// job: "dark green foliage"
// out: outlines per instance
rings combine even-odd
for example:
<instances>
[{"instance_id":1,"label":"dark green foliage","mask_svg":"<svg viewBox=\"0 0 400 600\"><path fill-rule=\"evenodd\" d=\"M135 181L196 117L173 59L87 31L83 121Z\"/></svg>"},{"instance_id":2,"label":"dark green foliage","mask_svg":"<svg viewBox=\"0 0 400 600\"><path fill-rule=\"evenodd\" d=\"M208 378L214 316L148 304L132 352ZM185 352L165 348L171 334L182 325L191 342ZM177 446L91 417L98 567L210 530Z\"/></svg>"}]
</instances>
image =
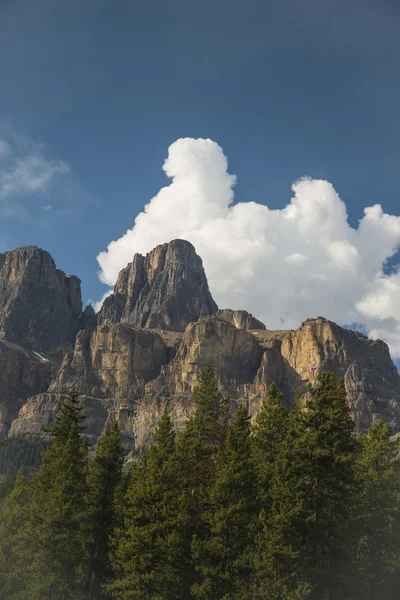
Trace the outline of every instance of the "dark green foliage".
<instances>
[{"instance_id":1,"label":"dark green foliage","mask_svg":"<svg viewBox=\"0 0 400 600\"><path fill-rule=\"evenodd\" d=\"M155 433L154 441L140 462L134 465L127 478L122 475L121 449L117 424L106 430L98 444L95 458L90 462L82 428L83 414L75 392L61 407L38 473L30 480L21 472L0 481L0 599L10 600L398 600L400 584L400 466L387 424L380 422L356 439L342 383L331 374L322 374L306 398L300 398L293 410L286 412L276 386L272 385L252 428L245 406L240 406L235 415L229 414L227 401L220 395L213 369L209 364L201 375L193 396L194 408L185 429L176 436L169 414L165 412Z\"/></svg>"},{"instance_id":2,"label":"dark green foliage","mask_svg":"<svg viewBox=\"0 0 400 600\"><path fill-rule=\"evenodd\" d=\"M354 534L351 521L355 487L354 465L355 461L356 443L353 433L354 427L347 404L343 382L330 373L324 373L319 376L317 385L309 388L309 399L303 404L300 400L290 419L290 429L279 455L277 475L272 485L272 529L278 537L280 543L297 561L297 571L312 587L310 598L318 600L325 598L342 600L349 593L351 585L350 560Z\"/></svg>"},{"instance_id":3,"label":"dark green foliage","mask_svg":"<svg viewBox=\"0 0 400 600\"><path fill-rule=\"evenodd\" d=\"M184 579L186 586L186 594L189 595L192 586L198 582L199 578L190 559L192 539L197 535L197 539L202 539L206 534L201 517L207 502L208 487L214 480L218 458L224 445L229 420L228 403L219 392L215 374L212 367L209 363L204 371L200 373L198 383L194 390L193 396L194 410L188 420L184 431L178 435L176 451L180 485L179 505L180 523L185 560L184 567Z\"/></svg>"},{"instance_id":4,"label":"dark green foliage","mask_svg":"<svg viewBox=\"0 0 400 600\"><path fill-rule=\"evenodd\" d=\"M0 476L0 502L10 494L14 487L15 482L16 480L16 476L14 475L2 475L4 476Z\"/></svg>"},{"instance_id":5,"label":"dark green foliage","mask_svg":"<svg viewBox=\"0 0 400 600\"><path fill-rule=\"evenodd\" d=\"M192 550L195 568L200 575L200 581L193 586L193 593L196 598L209 600L230 599L244 586L251 571L247 558L253 535L256 515L256 480L252 457L249 417L246 406L240 406L228 431L226 441L221 451L216 469L215 478L210 484L205 495L201 518L202 535L195 534L192 543Z\"/></svg>"},{"instance_id":6,"label":"dark green foliage","mask_svg":"<svg viewBox=\"0 0 400 600\"><path fill-rule=\"evenodd\" d=\"M263 403L260 411L256 418L253 428L253 444L252 442L254 462L258 480L258 488L261 505L265 509L271 505L270 488L278 461L276 460L279 453L286 438L288 425L288 414L282 403L282 394L278 390L274 382L269 388L267 392L267 396Z\"/></svg>"},{"instance_id":7,"label":"dark green foliage","mask_svg":"<svg viewBox=\"0 0 400 600\"><path fill-rule=\"evenodd\" d=\"M114 598L126 600L154 600L182 598L183 583L182 574L182 565L184 558L180 536L179 519L179 482L175 454L175 434L168 413L165 411L154 437L154 443L146 453L139 468L135 469L126 495L123 525L117 530L113 540L112 565L115 572L115 579L108 588Z\"/></svg>"},{"instance_id":8,"label":"dark green foliage","mask_svg":"<svg viewBox=\"0 0 400 600\"><path fill-rule=\"evenodd\" d=\"M251 597L255 600L302 600L309 597L310 588L304 570L300 565L301 551L297 543L300 533L296 531L297 521L301 505L300 499L295 492L296 477L301 477L301 471L292 472L292 446L297 435L295 426L297 412L301 410L300 398L295 410L288 415L280 403L281 396L272 384L254 427L253 450L258 474L259 488L260 510L252 556L253 564L253 572L251 580Z\"/></svg>"},{"instance_id":9,"label":"dark green foliage","mask_svg":"<svg viewBox=\"0 0 400 600\"><path fill-rule=\"evenodd\" d=\"M85 538L87 522L86 504L88 460L87 446L82 437L82 422L84 417L77 392L71 390L68 400L60 405L55 425L50 431L52 438L52 445L44 452L40 472L34 477L32 485L32 496L28 526L32 536L32 542L30 546L31 558L36 570L34 579L31 584L33 589L32 600L48 598L53 600L78 600L83 597L83 585L87 562L87 553L85 547Z\"/></svg>"},{"instance_id":10,"label":"dark green foliage","mask_svg":"<svg viewBox=\"0 0 400 600\"><path fill-rule=\"evenodd\" d=\"M120 521L121 498L123 482L122 477L122 451L118 426L116 421L112 427L105 430L97 446L96 455L91 465L88 478L87 508L86 512L88 525L87 544L89 561L87 577L86 592L86 600L97 599L105 599L111 597L104 592L104 586L112 580L112 570L109 558L111 537Z\"/></svg>"},{"instance_id":11,"label":"dark green foliage","mask_svg":"<svg viewBox=\"0 0 400 600\"><path fill-rule=\"evenodd\" d=\"M0 474L5 475L16 475L21 468L24 474L31 474L39 470L41 459L41 455L43 451L48 445L43 439L39 438L10 437L0 441Z\"/></svg>"},{"instance_id":12,"label":"dark green foliage","mask_svg":"<svg viewBox=\"0 0 400 600\"><path fill-rule=\"evenodd\" d=\"M371 427L367 435L361 434L359 438L359 451L356 468L360 492L355 518L359 527L356 554L356 561L359 571L359 598L368 600L395 599L399 598L400 570L400 490L399 481L400 465L397 459L398 443L390 441L390 428L385 422L379 421Z\"/></svg>"},{"instance_id":13,"label":"dark green foliage","mask_svg":"<svg viewBox=\"0 0 400 600\"><path fill-rule=\"evenodd\" d=\"M29 509L31 493L31 485L20 471L16 478L14 488L7 497L0 505L0 595L1 599L26 600L32 597L31 592L31 584L35 577L35 568L28 550L29 546L32 542L32 533L27 526L30 518Z\"/></svg>"}]
</instances>

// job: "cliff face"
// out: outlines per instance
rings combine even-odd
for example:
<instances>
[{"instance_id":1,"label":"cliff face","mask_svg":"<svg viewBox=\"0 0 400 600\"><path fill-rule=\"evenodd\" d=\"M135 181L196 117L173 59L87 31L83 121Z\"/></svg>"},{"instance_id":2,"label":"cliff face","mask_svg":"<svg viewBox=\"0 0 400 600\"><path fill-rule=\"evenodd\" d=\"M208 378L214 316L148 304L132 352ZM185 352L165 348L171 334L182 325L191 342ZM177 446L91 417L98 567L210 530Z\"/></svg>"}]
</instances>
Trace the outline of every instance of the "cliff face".
<instances>
[{"instance_id":1,"label":"cliff face","mask_svg":"<svg viewBox=\"0 0 400 600\"><path fill-rule=\"evenodd\" d=\"M266 328L264 324L248 312L243 310L222 309L217 311L216 315L221 319L230 323L236 327L240 329L251 330L265 330Z\"/></svg>"},{"instance_id":2,"label":"cliff face","mask_svg":"<svg viewBox=\"0 0 400 600\"><path fill-rule=\"evenodd\" d=\"M73 347L75 336L77 332L77 321L82 310L80 281L77 277L68 275L57 269L53 260L48 253L36 247L25 247L0 255L0 334L5 339L41 352L60 354L65 350Z\"/></svg>"},{"instance_id":3,"label":"cliff face","mask_svg":"<svg viewBox=\"0 0 400 600\"><path fill-rule=\"evenodd\" d=\"M0 382L5 400L0 406L0 435L11 434L40 434L44 427L52 424L58 402L63 400L69 387L79 387L87 415L87 436L94 443L106 425L115 419L119 421L125 446L141 451L148 443L166 405L177 427L181 428L192 408L191 395L201 370L209 360L215 368L221 391L229 397L233 406L246 400L253 417L257 412L268 387L274 380L282 391L286 405L293 403L298 388L305 394L308 382L315 383L319 372L331 371L344 378L349 403L358 429L366 429L379 417L391 423L395 433L400 430L400 377L383 342L370 340L357 332L346 330L320 317L308 320L295 331L268 331L263 324L245 311L218 310L210 294L201 261L189 243L178 240L156 248L145 257L136 254L132 263L120 273L113 295L108 298L96 318L91 307L78 316L77 295L59 285L67 276L44 277L45 284L53 287L40 289L54 299L54 285L62 301L55 303L59 312L62 306L75 307L57 331L58 338L45 331L35 338L36 320L50 300L32 298L31 318L22 319L23 326L19 330L9 327L8 336L30 343L26 347L4 339L0 346L0 357L4 366ZM77 332L74 346L68 343L68 330ZM41 354L37 349L45 346L56 350L51 354ZM58 348L66 348L60 361L57 354ZM14 308L2 299L2 306ZM1 312L0 323L5 322Z\"/></svg>"},{"instance_id":4,"label":"cliff face","mask_svg":"<svg viewBox=\"0 0 400 600\"><path fill-rule=\"evenodd\" d=\"M27 398L34 394L46 391L58 369L61 358L66 351L73 348L79 325L77 321L81 312L81 300L80 281L77 277L66 275L56 268L54 261L48 253L36 247L24 247L0 255L0 362L1 366L0 383L0 437L4 437Z\"/></svg>"},{"instance_id":5,"label":"cliff face","mask_svg":"<svg viewBox=\"0 0 400 600\"><path fill-rule=\"evenodd\" d=\"M121 271L114 289L114 293L106 299L98 317L98 322L122 323L141 328L156 328L183 332L188 323L195 321L199 318L216 312L218 308L211 296L201 260L190 243L182 240L176 240L157 247L144 257L136 253L131 264Z\"/></svg>"}]
</instances>

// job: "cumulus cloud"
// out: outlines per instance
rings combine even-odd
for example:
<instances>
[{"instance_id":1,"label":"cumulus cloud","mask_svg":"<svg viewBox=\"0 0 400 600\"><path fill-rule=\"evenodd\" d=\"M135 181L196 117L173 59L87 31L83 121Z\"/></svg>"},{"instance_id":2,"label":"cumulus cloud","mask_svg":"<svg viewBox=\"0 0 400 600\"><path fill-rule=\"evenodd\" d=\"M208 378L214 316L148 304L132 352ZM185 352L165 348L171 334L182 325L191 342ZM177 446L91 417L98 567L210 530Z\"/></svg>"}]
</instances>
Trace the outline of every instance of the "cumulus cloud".
<instances>
[{"instance_id":1,"label":"cumulus cloud","mask_svg":"<svg viewBox=\"0 0 400 600\"><path fill-rule=\"evenodd\" d=\"M112 292L113 290L111 289L106 292L103 295L99 301L94 301L90 299L89 299L87 304L88 304L92 305L95 312L98 312L101 308L104 301Z\"/></svg>"},{"instance_id":2,"label":"cumulus cloud","mask_svg":"<svg viewBox=\"0 0 400 600\"><path fill-rule=\"evenodd\" d=\"M47 190L54 177L58 174L68 173L70 169L65 162L52 159L48 157L44 146L16 133L12 130L8 130L8 140L4 134L0 134L0 200L6 200L30 196Z\"/></svg>"},{"instance_id":3,"label":"cumulus cloud","mask_svg":"<svg viewBox=\"0 0 400 600\"><path fill-rule=\"evenodd\" d=\"M234 204L234 185L237 177L228 173L227 160L220 146L210 139L185 139L178 140L170 146L163 169L171 181L170 185L163 187L136 218L132 227L119 239L110 243L105 251L99 254L100 280L110 286L115 283L118 272L130 262L135 252L146 253L158 244L177 238L189 240L203 259L211 290L220 307L244 308L262 320L269 329L296 328L305 318L322 315L341 324L359 323L374 337L380 337L389 343L393 356L400 356L400 272L384 274L384 264L400 247L400 217L384 213L379 204L366 208L357 228L352 228L348 223L346 206L330 182L306 177L292 184L292 198L283 209L272 210L266 205L250 201Z\"/></svg>"}]
</instances>

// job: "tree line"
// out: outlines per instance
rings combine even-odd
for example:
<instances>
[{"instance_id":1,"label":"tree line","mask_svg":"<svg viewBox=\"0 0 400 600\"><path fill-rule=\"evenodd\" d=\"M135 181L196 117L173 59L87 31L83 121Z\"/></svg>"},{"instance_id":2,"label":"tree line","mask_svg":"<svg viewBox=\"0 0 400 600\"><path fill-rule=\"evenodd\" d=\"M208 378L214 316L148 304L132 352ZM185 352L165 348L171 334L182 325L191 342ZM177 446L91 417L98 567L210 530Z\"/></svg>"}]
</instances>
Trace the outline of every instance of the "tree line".
<instances>
[{"instance_id":1,"label":"tree line","mask_svg":"<svg viewBox=\"0 0 400 600\"><path fill-rule=\"evenodd\" d=\"M20 471L13 488L0 503L0 598L10 600L392 600L400 597L400 474L396 442L391 441L389 425L380 420L365 434L355 435L343 383L330 373L321 373L315 386L309 386L307 401L299 397L294 408L286 412L278 389L273 383L253 424L243 403L232 416L229 401L220 394L211 365L206 366L193 393L194 408L183 431L176 433L167 410L162 416L150 447L128 473L124 474L118 425L114 423L99 440L94 458L90 459L84 436L84 415L77 391L71 391L68 400L60 405L49 447L44 450L39 471L30 480Z\"/></svg>"}]
</instances>

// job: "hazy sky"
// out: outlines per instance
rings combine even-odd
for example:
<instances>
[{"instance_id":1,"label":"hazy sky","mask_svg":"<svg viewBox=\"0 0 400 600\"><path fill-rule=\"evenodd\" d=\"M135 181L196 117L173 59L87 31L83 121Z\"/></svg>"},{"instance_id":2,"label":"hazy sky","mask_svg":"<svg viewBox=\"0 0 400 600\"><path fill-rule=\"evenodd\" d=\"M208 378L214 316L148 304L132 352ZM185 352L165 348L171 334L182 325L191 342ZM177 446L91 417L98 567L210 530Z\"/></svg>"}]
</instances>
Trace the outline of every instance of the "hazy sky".
<instances>
[{"instance_id":1,"label":"hazy sky","mask_svg":"<svg viewBox=\"0 0 400 600\"><path fill-rule=\"evenodd\" d=\"M106 1L102 0L0 0L0 244L5 250L33 243L50 251L59 267L82 278L84 300L99 300L108 288L99 280L99 252L103 280L112 285L118 269L137 251L147 251L155 244L180 236L191 240L203 256L212 291L219 304L250 309L270 327L295 326L306 316L326 315L342 324L359 323L360 327L389 341L393 353L400 355L400 277L396 271L396 251L400 242L400 201L398 188L400 123L400 9L397 2L385 0L282 0L274 2L243 0ZM133 229L135 217L152 201Z\"/></svg>"}]
</instances>

